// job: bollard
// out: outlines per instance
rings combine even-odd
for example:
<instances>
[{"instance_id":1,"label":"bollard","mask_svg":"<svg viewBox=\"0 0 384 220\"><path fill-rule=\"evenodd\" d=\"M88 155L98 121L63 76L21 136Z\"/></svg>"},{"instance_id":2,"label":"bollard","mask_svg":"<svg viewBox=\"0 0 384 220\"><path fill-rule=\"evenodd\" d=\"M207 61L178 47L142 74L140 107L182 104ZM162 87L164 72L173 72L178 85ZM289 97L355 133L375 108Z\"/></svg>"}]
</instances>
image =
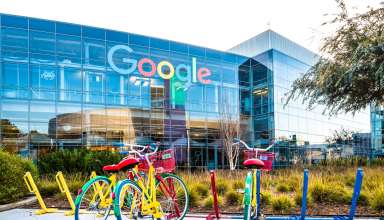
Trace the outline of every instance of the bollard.
<instances>
[{"instance_id":1,"label":"bollard","mask_svg":"<svg viewBox=\"0 0 384 220\"><path fill-rule=\"evenodd\" d=\"M306 215L307 203L308 185L308 170L306 169L304 170L303 183L302 200L302 204L301 211L300 220L304 220Z\"/></svg>"},{"instance_id":2,"label":"bollard","mask_svg":"<svg viewBox=\"0 0 384 220\"><path fill-rule=\"evenodd\" d=\"M208 220L212 220L213 218L212 219L213 214L215 215L216 219L219 219L220 217L219 209L218 204L218 198L216 186L216 180L215 173L212 169L210 172L211 182L211 188L213 199L213 203L214 213L210 213L206 218Z\"/></svg>"},{"instance_id":3,"label":"bollard","mask_svg":"<svg viewBox=\"0 0 384 220\"><path fill-rule=\"evenodd\" d=\"M72 197L67 185L64 177L61 171L57 173L56 178L57 183L61 192L65 194L70 205L71 209L71 211L64 212L66 216L74 215L75 209L75 205L73 201Z\"/></svg>"},{"instance_id":4,"label":"bollard","mask_svg":"<svg viewBox=\"0 0 384 220\"><path fill-rule=\"evenodd\" d=\"M353 193L352 202L349 214L348 219L352 220L355 214L357 206L357 202L360 194L362 184L363 176L363 170L360 168L358 168L356 175L356 181L355 179L354 189Z\"/></svg>"},{"instance_id":5,"label":"bollard","mask_svg":"<svg viewBox=\"0 0 384 220\"><path fill-rule=\"evenodd\" d=\"M31 193L34 193L36 197L41 208L41 209L36 211L35 213L38 215L42 215L43 214L57 212L57 209L53 208L47 208L44 202L36 185L30 172L26 172L26 173L23 177L28 189Z\"/></svg>"},{"instance_id":6,"label":"bollard","mask_svg":"<svg viewBox=\"0 0 384 220\"><path fill-rule=\"evenodd\" d=\"M259 170L257 170L256 177L257 178L256 183L256 197L257 201L256 210L256 217L257 219L260 215L261 217L260 200L260 187L261 175L261 171Z\"/></svg>"}]
</instances>

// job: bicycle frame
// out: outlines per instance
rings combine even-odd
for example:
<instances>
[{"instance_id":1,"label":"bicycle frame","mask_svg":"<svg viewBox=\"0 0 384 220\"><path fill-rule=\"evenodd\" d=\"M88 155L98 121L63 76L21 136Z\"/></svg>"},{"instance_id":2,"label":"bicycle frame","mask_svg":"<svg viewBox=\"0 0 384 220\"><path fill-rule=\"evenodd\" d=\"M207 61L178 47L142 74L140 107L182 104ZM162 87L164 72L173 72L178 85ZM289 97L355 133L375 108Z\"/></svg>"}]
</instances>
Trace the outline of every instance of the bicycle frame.
<instances>
[{"instance_id":1,"label":"bicycle frame","mask_svg":"<svg viewBox=\"0 0 384 220\"><path fill-rule=\"evenodd\" d=\"M147 174L147 180L145 181L144 177L140 175L137 165L131 172L130 171L132 180L134 180L138 185L142 191L142 195L141 202L142 200L141 209L143 215L148 215L150 214L154 216L154 218L161 218L163 215L160 204L156 199L156 178L155 169L151 163Z\"/></svg>"},{"instance_id":2,"label":"bicycle frame","mask_svg":"<svg viewBox=\"0 0 384 220\"><path fill-rule=\"evenodd\" d=\"M91 202L95 202L97 195L99 195L101 202L100 200L100 205L103 207L107 207L111 205L113 203L113 199L111 198L109 198L109 196L112 192L112 190L116 185L116 174L112 174L108 179L110 180L111 184L110 184L104 194L103 191L102 193L103 187L98 183L97 183L93 186L95 192L91 201Z\"/></svg>"}]
</instances>

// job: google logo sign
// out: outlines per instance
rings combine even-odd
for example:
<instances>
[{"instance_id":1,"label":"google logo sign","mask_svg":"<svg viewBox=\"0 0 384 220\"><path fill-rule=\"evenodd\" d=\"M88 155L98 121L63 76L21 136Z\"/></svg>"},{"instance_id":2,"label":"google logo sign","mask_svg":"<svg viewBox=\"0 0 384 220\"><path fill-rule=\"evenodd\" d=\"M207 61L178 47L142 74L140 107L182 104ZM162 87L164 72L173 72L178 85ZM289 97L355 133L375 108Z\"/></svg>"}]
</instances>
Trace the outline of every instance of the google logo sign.
<instances>
[{"instance_id":1,"label":"google logo sign","mask_svg":"<svg viewBox=\"0 0 384 220\"><path fill-rule=\"evenodd\" d=\"M161 78L169 80L175 76L181 81L184 81L190 83L194 83L199 82L203 84L210 84L211 80L205 78L211 75L210 69L204 67L197 69L197 59L194 57L192 57L192 66L184 64L180 64L175 67L169 62L164 60L159 62L157 65L154 61L148 58L143 58L139 60L127 58L122 58L122 62L129 64L129 68L121 68L117 66L113 60L114 54L119 50L124 50L130 53L134 51L128 46L126 45L114 45L108 52L107 59L108 57L108 62L113 70L121 74L129 74L133 72L137 69L140 74L145 77L151 77L157 73ZM150 67L148 71L144 69L144 65ZM166 67L169 71L163 71Z\"/></svg>"}]
</instances>

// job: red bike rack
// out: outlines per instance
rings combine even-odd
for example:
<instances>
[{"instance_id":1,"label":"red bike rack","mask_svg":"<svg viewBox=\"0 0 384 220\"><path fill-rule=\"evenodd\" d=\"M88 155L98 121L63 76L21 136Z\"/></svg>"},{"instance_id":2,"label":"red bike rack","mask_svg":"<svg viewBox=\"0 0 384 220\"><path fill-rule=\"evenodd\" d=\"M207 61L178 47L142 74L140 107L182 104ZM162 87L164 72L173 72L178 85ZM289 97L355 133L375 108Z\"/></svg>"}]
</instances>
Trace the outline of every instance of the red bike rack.
<instances>
[{"instance_id":1,"label":"red bike rack","mask_svg":"<svg viewBox=\"0 0 384 220\"><path fill-rule=\"evenodd\" d=\"M216 186L216 180L215 171L211 170L210 172L211 182L211 188L213 199L213 212L209 213L207 217L205 218L208 220L213 220L214 218L219 219L220 217L219 209L218 204L218 196Z\"/></svg>"}]
</instances>

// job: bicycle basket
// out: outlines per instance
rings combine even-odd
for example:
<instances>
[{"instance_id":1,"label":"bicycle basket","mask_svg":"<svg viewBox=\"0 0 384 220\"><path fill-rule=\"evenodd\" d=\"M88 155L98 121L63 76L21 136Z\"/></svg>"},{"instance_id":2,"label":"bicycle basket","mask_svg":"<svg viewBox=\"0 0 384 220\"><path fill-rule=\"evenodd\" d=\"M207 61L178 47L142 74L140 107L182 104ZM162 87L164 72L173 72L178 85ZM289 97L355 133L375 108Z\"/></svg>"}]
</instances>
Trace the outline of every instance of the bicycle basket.
<instances>
[{"instance_id":1,"label":"bicycle basket","mask_svg":"<svg viewBox=\"0 0 384 220\"><path fill-rule=\"evenodd\" d=\"M176 162L173 149L168 149L166 150L157 152L156 154L150 156L149 159L155 168L158 173L169 173L174 171L176 167ZM149 165L145 159L142 159L142 160L138 167L140 171L146 172L149 168Z\"/></svg>"},{"instance_id":2,"label":"bicycle basket","mask_svg":"<svg viewBox=\"0 0 384 220\"><path fill-rule=\"evenodd\" d=\"M264 166L263 170L267 171L271 171L273 167L273 162L275 157L275 153L271 152L258 152L257 159L259 159L263 161L265 166ZM256 151L249 150L245 150L244 153L244 160L251 159L256 157Z\"/></svg>"}]
</instances>

